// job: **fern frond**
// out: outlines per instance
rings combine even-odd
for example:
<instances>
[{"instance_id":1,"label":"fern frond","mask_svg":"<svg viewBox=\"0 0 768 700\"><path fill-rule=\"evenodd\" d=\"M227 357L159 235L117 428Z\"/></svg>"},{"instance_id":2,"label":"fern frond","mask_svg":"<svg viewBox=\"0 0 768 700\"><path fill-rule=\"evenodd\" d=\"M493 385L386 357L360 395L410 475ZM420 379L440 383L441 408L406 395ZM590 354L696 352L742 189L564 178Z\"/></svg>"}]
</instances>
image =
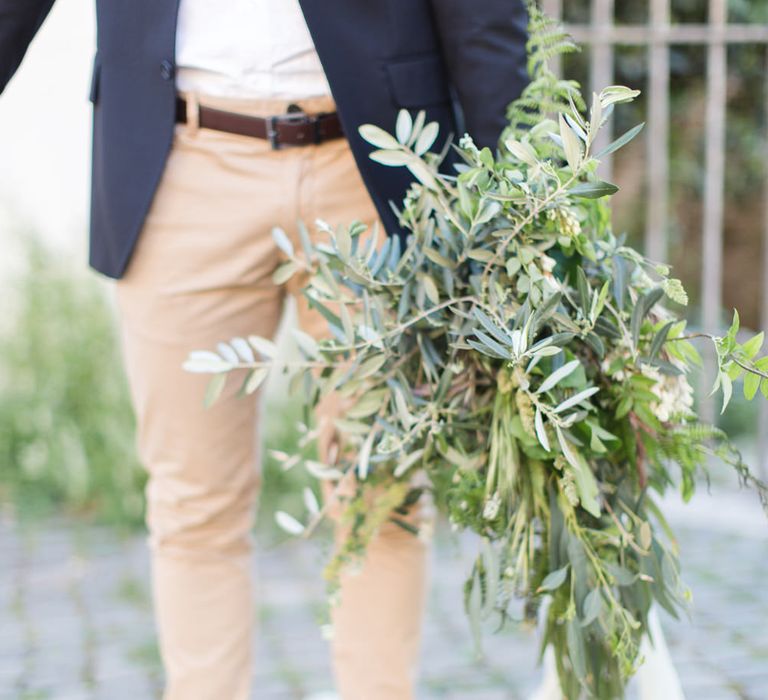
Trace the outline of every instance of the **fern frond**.
<instances>
[{"instance_id":1,"label":"fern frond","mask_svg":"<svg viewBox=\"0 0 768 700\"><path fill-rule=\"evenodd\" d=\"M551 59L569 53L579 52L580 48L563 28L561 24L544 13L535 2L529 2L529 37L527 45L529 75L534 79L541 71L546 69L547 65Z\"/></svg>"},{"instance_id":2,"label":"fern frond","mask_svg":"<svg viewBox=\"0 0 768 700\"><path fill-rule=\"evenodd\" d=\"M692 486L697 471L705 467L708 456L715 457L734 469L741 485L756 490L764 509L768 514L768 485L754 475L749 467L744 461L740 451L736 448L722 429L704 423L690 423L659 435L658 446L662 455L679 466L682 472L684 483Z\"/></svg>"},{"instance_id":3,"label":"fern frond","mask_svg":"<svg viewBox=\"0 0 768 700\"><path fill-rule=\"evenodd\" d=\"M575 81L558 78L550 68L549 64L553 58L581 50L578 46L564 30L561 25L542 11L535 2L529 2L528 72L531 79L519 98L509 105L507 111L509 126L504 133L504 137L520 138L523 133L547 117L568 111L572 101L577 108L581 110L585 108L581 93L581 86Z\"/></svg>"}]
</instances>

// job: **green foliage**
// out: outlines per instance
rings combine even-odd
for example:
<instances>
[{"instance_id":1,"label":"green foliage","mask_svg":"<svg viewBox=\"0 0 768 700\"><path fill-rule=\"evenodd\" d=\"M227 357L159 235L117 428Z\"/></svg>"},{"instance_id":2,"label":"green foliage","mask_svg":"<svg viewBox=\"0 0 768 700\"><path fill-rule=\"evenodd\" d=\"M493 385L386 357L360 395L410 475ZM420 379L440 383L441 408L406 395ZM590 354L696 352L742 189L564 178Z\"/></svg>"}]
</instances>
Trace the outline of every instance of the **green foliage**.
<instances>
[{"instance_id":1,"label":"green foliage","mask_svg":"<svg viewBox=\"0 0 768 700\"><path fill-rule=\"evenodd\" d=\"M738 312L735 311L732 323L725 336L714 339L718 359L719 371L712 392L722 389L723 396L722 413L732 398L733 382L743 377L743 394L748 401L753 400L759 389L767 399L768 397L768 356L756 358L764 344L764 333L760 332L743 343L739 343L736 338L740 324Z\"/></svg>"},{"instance_id":2,"label":"green foliage","mask_svg":"<svg viewBox=\"0 0 768 700\"><path fill-rule=\"evenodd\" d=\"M14 503L20 517L49 512L63 506L70 512L96 513L103 519L123 526L140 522L143 509L141 495L144 476L135 456L132 413L122 374L114 369L120 365L110 310L101 290L92 278L77 275L60 259L31 238L23 246L28 266L8 291L12 316L0 341L0 501Z\"/></svg>"},{"instance_id":3,"label":"green foliage","mask_svg":"<svg viewBox=\"0 0 768 700\"><path fill-rule=\"evenodd\" d=\"M691 341L702 336L718 349L718 377L727 403L731 378L742 371L751 377L747 396L761 388L763 359L756 359L763 337L739 345L735 339L737 321L725 337L686 335L685 324L670 307L685 302L685 290L664 265L652 263L614 234L607 199L618 188L595 177L599 158L591 149L613 106L633 100L638 92L614 85L592 96L587 113L576 98L563 103L561 89L536 54L547 56L560 39L534 10L546 39L532 38L532 83L510 110L513 120L497 153L476 147L467 135L458 144L463 161L453 176L439 172L440 156L426 152L437 133L422 116L400 115L395 137L369 124L359 129L381 164L407 167L416 179L403 204L399 220L410 233L403 249L397 236L381 242L361 224L320 228L327 241L308 245L309 255L286 249L290 274L303 269L311 274L305 294L328 320L334 339L317 343L298 338L305 361L293 367L295 390L304 389L307 406L335 390L350 404L337 424L343 446L335 464L306 466L321 479L355 484L354 494L346 498L349 535L329 568L334 583L352 553L363 553L385 510L414 499L426 488L454 526L480 535L479 553L464 588L472 634L479 640L484 622L507 622L512 598L523 597L531 617L549 597L542 645L553 645L561 684L567 698L623 698L625 683L640 663L639 648L653 601L676 616L690 597L681 581L674 539L656 500L675 484L689 499L697 474L716 455L766 497L768 488L753 477L722 431L698 424L687 374L700 361ZM224 373L220 354L197 354L189 369ZM289 530L309 532L323 513L311 513L307 531L297 518L283 519ZM260 371L277 362L270 358L248 361L233 363ZM608 147L616 151L639 132L635 128ZM526 122L534 103L550 106Z\"/></svg>"}]
</instances>

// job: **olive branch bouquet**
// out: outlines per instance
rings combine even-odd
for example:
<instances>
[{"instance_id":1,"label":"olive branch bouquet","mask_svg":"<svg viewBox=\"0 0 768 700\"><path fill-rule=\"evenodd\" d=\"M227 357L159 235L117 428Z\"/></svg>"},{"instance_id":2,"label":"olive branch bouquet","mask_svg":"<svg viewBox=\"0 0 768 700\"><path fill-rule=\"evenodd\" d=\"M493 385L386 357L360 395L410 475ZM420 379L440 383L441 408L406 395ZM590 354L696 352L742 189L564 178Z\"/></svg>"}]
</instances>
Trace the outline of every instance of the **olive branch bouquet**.
<instances>
[{"instance_id":1,"label":"olive branch bouquet","mask_svg":"<svg viewBox=\"0 0 768 700\"><path fill-rule=\"evenodd\" d=\"M335 484L353 475L354 492L346 497L344 515L348 533L325 571L333 587L342 568L359 559L378 528L389 519L418 532L401 514L427 490L455 529L468 529L480 535L477 557L465 583L464 596L472 633L479 639L483 623L513 621L512 601L523 599L525 619L536 620L542 600L549 598L541 647L552 645L565 697L619 698L640 662L639 647L653 601L676 616L691 596L681 580L675 541L658 501L673 486L688 500L714 456L736 469L742 481L755 487L765 505L768 488L753 476L722 430L698 422L687 374L700 360L692 341L700 337L713 342L719 364L714 390L722 390L724 410L735 379L743 375L746 398L768 393L768 357L757 358L764 334L738 342L738 314L724 337L688 332L679 311L687 302L685 290L666 265L650 261L613 233L607 198L618 189L595 175L600 158L628 143L643 126L632 129L596 155L592 145L615 105L631 101L639 93L619 85L603 89L586 107L577 84L557 78L546 65L550 56L576 48L557 26L532 5L529 48L531 84L509 110L509 122L497 154L464 136L455 150L461 161L450 175L438 170L447 153L430 153L438 135L438 125L402 110L393 136L371 124L360 127L361 136L377 148L370 157L386 166L408 168L415 178L398 214L408 238L380 236L359 223L334 228L318 221L320 243L301 228L302 251L298 252L279 228L273 236L288 259L276 273L278 282L298 273L309 276L304 293L328 321L333 338L318 341L296 330L302 362L282 363L271 340L253 336L219 344L216 351L194 351L185 365L188 370L214 373L207 400L215 400L231 371L244 368L243 393L255 392L271 368L281 365L292 373L292 390L303 391L308 408L333 391L345 398L348 408L335 422L343 446L334 464L304 461L312 475ZM308 521L280 512L277 521L292 533L308 535L325 513L311 494L307 495ZM284 454L287 467L301 460Z\"/></svg>"}]
</instances>

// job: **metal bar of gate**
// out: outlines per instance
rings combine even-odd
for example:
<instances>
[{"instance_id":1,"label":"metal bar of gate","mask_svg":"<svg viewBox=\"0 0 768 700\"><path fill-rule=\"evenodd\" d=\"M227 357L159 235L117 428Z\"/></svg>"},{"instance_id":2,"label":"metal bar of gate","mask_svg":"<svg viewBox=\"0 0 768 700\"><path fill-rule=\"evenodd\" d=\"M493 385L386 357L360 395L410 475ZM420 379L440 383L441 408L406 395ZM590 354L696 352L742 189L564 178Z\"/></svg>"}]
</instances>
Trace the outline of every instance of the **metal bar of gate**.
<instances>
[{"instance_id":1,"label":"metal bar of gate","mask_svg":"<svg viewBox=\"0 0 768 700\"><path fill-rule=\"evenodd\" d=\"M765 185L764 206L764 227L762 261L762 275L761 328L768 333L768 168L764 168ZM768 480L768 403L759 396L755 399L760 401L760 406L758 420L758 453L757 458L762 478ZM764 113L766 120L766 130L764 136L764 155L763 162L768 164L768 52L766 52L765 67L764 96Z\"/></svg>"},{"instance_id":2,"label":"metal bar of gate","mask_svg":"<svg viewBox=\"0 0 768 700\"><path fill-rule=\"evenodd\" d=\"M727 57L724 30L727 19L727 0L709 0L709 21L713 31L707 50L707 88L706 107L705 174L702 241L703 257L701 282L702 324L705 332L716 333L720 330L721 320L723 243L726 93L727 84ZM708 347L704 354L703 390L712 382L716 367L714 354ZM713 399L703 399L702 404L702 419L713 422L715 413Z\"/></svg>"},{"instance_id":3,"label":"metal bar of gate","mask_svg":"<svg viewBox=\"0 0 768 700\"><path fill-rule=\"evenodd\" d=\"M646 210L645 254L653 260L664 261L667 253L669 180L669 101L670 49L667 43L655 42L649 45L648 53L649 77L647 148L648 158L648 182ZM651 0L650 13L651 28L653 35L663 35L669 30L670 16L670 0Z\"/></svg>"},{"instance_id":4,"label":"metal bar of gate","mask_svg":"<svg viewBox=\"0 0 768 700\"><path fill-rule=\"evenodd\" d=\"M591 29L593 33L593 44L591 49L590 72L591 83L590 87L593 92L598 92L607 86L612 84L614 80L614 46L610 39L610 35L614 22L614 0L591 0ZM605 127L599 132L593 148L594 152L600 152L611 142L612 120L609 120ZM602 159L599 169L600 176L610 181L612 173L612 158L608 156Z\"/></svg>"},{"instance_id":5,"label":"metal bar of gate","mask_svg":"<svg viewBox=\"0 0 768 700\"><path fill-rule=\"evenodd\" d=\"M614 44L631 45L674 44L708 44L713 35L713 27L707 24L681 24L669 26L664 32L656 31L653 26L639 25L626 25L612 26L604 37L600 37L601 42L607 40ZM751 43L768 43L768 26L762 25L730 24L717 34L728 44ZM578 43L592 44L596 39L591 25L565 25L568 31Z\"/></svg>"}]
</instances>

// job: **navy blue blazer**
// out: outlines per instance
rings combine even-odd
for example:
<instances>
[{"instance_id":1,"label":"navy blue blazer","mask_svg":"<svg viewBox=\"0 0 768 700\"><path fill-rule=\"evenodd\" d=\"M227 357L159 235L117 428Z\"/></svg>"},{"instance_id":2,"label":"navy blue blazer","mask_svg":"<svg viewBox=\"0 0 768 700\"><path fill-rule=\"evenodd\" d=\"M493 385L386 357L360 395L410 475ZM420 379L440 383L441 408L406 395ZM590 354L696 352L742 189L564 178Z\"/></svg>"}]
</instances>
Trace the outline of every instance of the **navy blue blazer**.
<instances>
[{"instance_id":1,"label":"navy blue blazer","mask_svg":"<svg viewBox=\"0 0 768 700\"><path fill-rule=\"evenodd\" d=\"M426 109L428 118L440 122L442 135L470 133L479 145L494 146L504 125L505 106L519 94L527 81L525 48L527 17L523 0L299 0L328 80L344 127L363 178L389 234L400 230L388 202L399 202L412 178L406 170L378 165L367 157L372 148L357 135L357 126L370 122L392 131L399 108ZM175 119L174 51L178 0L97 0L97 43L90 98L93 103L93 146L89 265L113 279L124 273L163 171L172 142ZM51 8L54 0L0 0L0 92L20 64L28 45Z\"/></svg>"}]
</instances>

